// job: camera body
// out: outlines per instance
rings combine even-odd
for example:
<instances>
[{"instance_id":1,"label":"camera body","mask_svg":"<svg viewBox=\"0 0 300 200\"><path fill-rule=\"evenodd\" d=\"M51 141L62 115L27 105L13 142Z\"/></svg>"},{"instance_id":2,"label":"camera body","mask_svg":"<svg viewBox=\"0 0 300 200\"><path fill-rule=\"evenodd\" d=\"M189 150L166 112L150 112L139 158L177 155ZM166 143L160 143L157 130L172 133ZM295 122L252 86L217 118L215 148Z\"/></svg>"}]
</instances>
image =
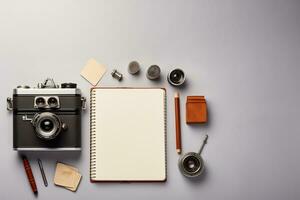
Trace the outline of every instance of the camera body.
<instances>
[{"instance_id":1,"label":"camera body","mask_svg":"<svg viewBox=\"0 0 300 200\"><path fill-rule=\"evenodd\" d=\"M27 86L19 86L13 90L13 98L7 98L7 109L13 111L13 146L14 150L25 151L64 151L81 150L81 113L84 108L85 110L85 98L81 96L81 92L74 83L64 83L59 86L54 83L53 79L47 79L44 83L38 84L38 88L31 88Z\"/></svg>"}]
</instances>

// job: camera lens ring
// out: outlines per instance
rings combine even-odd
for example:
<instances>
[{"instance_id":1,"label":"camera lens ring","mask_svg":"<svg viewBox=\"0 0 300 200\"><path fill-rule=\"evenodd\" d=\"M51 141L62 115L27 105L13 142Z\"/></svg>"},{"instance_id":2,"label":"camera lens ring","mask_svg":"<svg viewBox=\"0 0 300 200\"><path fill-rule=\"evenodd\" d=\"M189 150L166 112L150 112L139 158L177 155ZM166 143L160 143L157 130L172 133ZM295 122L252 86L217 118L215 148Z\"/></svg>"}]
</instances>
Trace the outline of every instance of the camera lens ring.
<instances>
[{"instance_id":1,"label":"camera lens ring","mask_svg":"<svg viewBox=\"0 0 300 200\"><path fill-rule=\"evenodd\" d=\"M40 138L46 140L50 140L56 138L61 131L61 127L62 123L58 116L52 113L47 112L43 112L45 113L36 114L32 122L34 127L35 127L36 135Z\"/></svg>"},{"instance_id":2,"label":"camera lens ring","mask_svg":"<svg viewBox=\"0 0 300 200\"><path fill-rule=\"evenodd\" d=\"M197 153L193 152L189 152L181 157L179 160L178 165L181 172L184 176L191 178L201 175L204 169L204 163L202 157Z\"/></svg>"},{"instance_id":3,"label":"camera lens ring","mask_svg":"<svg viewBox=\"0 0 300 200\"><path fill-rule=\"evenodd\" d=\"M58 107L58 99L55 97L49 97L47 101L48 104L50 108L54 108Z\"/></svg>"}]
</instances>

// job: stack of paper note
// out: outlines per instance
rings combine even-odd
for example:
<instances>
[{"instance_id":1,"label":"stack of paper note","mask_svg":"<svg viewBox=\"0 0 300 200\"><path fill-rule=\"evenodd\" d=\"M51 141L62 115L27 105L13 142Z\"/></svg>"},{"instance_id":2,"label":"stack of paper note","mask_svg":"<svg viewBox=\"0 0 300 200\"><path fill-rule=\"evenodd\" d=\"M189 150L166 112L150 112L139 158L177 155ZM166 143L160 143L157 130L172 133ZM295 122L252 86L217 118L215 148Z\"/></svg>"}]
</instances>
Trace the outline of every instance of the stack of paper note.
<instances>
[{"instance_id":1,"label":"stack of paper note","mask_svg":"<svg viewBox=\"0 0 300 200\"><path fill-rule=\"evenodd\" d=\"M79 172L77 168L61 163L58 162L56 166L55 176L54 177L54 181L55 185L61 186L66 188L67 189L75 192L76 191L79 184L82 176Z\"/></svg>"},{"instance_id":2,"label":"stack of paper note","mask_svg":"<svg viewBox=\"0 0 300 200\"><path fill-rule=\"evenodd\" d=\"M102 77L105 73L106 72L106 68L104 65L100 64L94 59L90 59L80 73L82 77L83 77L94 86L96 86Z\"/></svg>"}]
</instances>

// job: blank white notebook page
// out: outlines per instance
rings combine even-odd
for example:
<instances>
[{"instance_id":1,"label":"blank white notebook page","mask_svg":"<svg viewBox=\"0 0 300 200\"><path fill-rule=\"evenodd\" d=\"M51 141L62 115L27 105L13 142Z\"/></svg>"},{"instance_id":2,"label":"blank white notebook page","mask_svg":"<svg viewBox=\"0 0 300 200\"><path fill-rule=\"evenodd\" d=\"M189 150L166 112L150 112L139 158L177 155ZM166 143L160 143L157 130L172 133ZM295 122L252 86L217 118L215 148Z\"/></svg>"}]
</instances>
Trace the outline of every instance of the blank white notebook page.
<instances>
[{"instance_id":1,"label":"blank white notebook page","mask_svg":"<svg viewBox=\"0 0 300 200\"><path fill-rule=\"evenodd\" d=\"M166 161L165 138L165 89L144 89L98 88L92 90L93 102L93 109L95 114L94 125L95 149L90 153L94 153L95 163L93 177L91 174L91 179L95 181L164 181L166 178Z\"/></svg>"}]
</instances>

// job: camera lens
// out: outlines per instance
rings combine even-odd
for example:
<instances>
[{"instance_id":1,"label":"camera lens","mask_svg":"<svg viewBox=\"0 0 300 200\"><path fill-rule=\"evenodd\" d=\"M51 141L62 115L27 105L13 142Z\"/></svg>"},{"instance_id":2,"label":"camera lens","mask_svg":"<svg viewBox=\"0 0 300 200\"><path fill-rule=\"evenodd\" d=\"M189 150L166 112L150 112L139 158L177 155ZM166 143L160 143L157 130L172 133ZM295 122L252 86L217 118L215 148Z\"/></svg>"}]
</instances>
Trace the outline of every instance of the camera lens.
<instances>
[{"instance_id":1,"label":"camera lens","mask_svg":"<svg viewBox=\"0 0 300 200\"><path fill-rule=\"evenodd\" d=\"M185 81L185 75L183 71L184 70L179 69L175 69L171 71L168 75L167 79L170 84L174 86L178 86L182 85Z\"/></svg>"},{"instance_id":2,"label":"camera lens","mask_svg":"<svg viewBox=\"0 0 300 200\"><path fill-rule=\"evenodd\" d=\"M48 105L51 107L57 107L58 106L58 102L56 98L52 97L51 96L48 100Z\"/></svg>"},{"instance_id":3,"label":"camera lens","mask_svg":"<svg viewBox=\"0 0 300 200\"><path fill-rule=\"evenodd\" d=\"M45 106L45 99L43 97L40 97L36 98L36 102L35 100L37 107L39 107L40 108Z\"/></svg>"},{"instance_id":4,"label":"camera lens","mask_svg":"<svg viewBox=\"0 0 300 200\"><path fill-rule=\"evenodd\" d=\"M187 153L179 158L178 165L179 169L184 176L191 178L199 176L204 170L204 164L202 159L199 153L191 152Z\"/></svg>"},{"instance_id":5,"label":"camera lens","mask_svg":"<svg viewBox=\"0 0 300 200\"><path fill-rule=\"evenodd\" d=\"M178 84L180 81L183 75L182 71L173 71L170 76L170 77L173 82Z\"/></svg>"},{"instance_id":6,"label":"camera lens","mask_svg":"<svg viewBox=\"0 0 300 200\"><path fill-rule=\"evenodd\" d=\"M34 117L32 121L33 125L35 128L37 136L42 139L49 140L56 138L56 137L61 131L62 127L62 123L59 117L56 115L52 113L48 112L45 112L41 113L37 113Z\"/></svg>"},{"instance_id":7,"label":"camera lens","mask_svg":"<svg viewBox=\"0 0 300 200\"><path fill-rule=\"evenodd\" d=\"M45 119L41 121L40 126L42 130L46 132L51 132L49 131L53 130L54 126L54 123L49 119Z\"/></svg>"},{"instance_id":8,"label":"camera lens","mask_svg":"<svg viewBox=\"0 0 300 200\"><path fill-rule=\"evenodd\" d=\"M193 156L189 156L185 158L183 162L183 165L185 170L190 173L194 173L198 171L200 169L201 165L200 161L197 158Z\"/></svg>"}]
</instances>

